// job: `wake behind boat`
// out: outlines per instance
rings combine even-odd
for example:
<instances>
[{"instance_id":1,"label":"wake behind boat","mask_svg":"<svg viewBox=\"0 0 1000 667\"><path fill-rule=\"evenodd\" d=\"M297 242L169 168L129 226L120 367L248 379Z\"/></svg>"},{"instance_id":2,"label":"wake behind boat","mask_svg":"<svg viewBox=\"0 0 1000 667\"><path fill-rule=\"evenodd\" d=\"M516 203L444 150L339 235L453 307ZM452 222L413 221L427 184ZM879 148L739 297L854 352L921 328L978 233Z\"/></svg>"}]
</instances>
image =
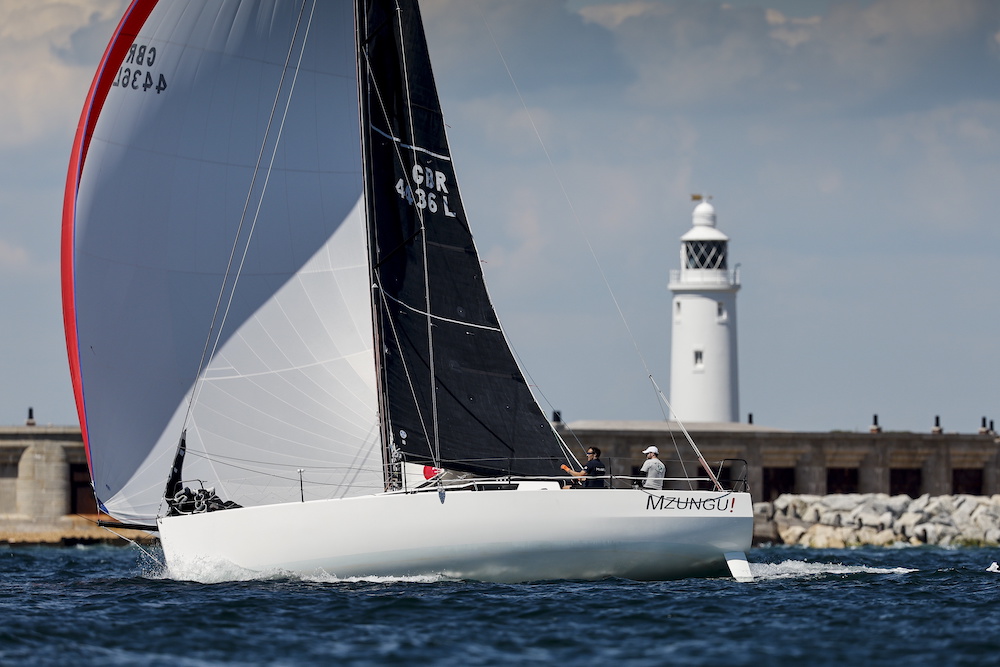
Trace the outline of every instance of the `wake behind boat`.
<instances>
[{"instance_id":1,"label":"wake behind boat","mask_svg":"<svg viewBox=\"0 0 1000 667\"><path fill-rule=\"evenodd\" d=\"M81 115L67 182L63 221L64 318L75 395L98 506L118 520L158 528L168 564L219 560L250 569L356 576L436 575L498 581L622 577L658 579L723 573L749 578L745 557L753 533L750 495L723 487L705 461L699 480L684 480L682 489L651 492L629 488L563 490L559 466L581 467L535 400L515 360L489 297L455 174L416 0L133 0L107 49Z\"/></svg>"}]
</instances>

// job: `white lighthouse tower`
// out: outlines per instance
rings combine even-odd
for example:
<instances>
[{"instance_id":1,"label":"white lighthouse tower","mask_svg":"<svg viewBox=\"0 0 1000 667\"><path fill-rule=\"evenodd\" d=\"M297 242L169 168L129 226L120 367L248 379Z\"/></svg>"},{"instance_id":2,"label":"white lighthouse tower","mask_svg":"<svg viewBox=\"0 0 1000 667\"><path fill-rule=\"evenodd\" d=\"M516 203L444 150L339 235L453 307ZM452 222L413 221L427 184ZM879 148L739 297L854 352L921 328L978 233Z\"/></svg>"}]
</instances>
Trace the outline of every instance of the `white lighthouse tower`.
<instances>
[{"instance_id":1,"label":"white lighthouse tower","mask_svg":"<svg viewBox=\"0 0 1000 667\"><path fill-rule=\"evenodd\" d=\"M696 194L693 199L702 201L694 208L692 228L681 237L681 270L671 270L669 288L673 294L670 395L673 417L688 422L739 422L738 386L736 295L740 287L738 270L729 270L728 245L729 237L716 228L716 212L709 199Z\"/></svg>"}]
</instances>

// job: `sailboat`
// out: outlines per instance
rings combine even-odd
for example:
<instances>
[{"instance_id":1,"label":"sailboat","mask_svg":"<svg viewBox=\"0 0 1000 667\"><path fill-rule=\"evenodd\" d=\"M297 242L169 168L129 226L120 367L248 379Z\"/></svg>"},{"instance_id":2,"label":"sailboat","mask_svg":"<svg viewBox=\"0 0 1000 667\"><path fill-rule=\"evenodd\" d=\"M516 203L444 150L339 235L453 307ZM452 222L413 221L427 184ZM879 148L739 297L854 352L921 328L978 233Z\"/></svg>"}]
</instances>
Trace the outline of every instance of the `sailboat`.
<instances>
[{"instance_id":1,"label":"sailboat","mask_svg":"<svg viewBox=\"0 0 1000 667\"><path fill-rule=\"evenodd\" d=\"M568 489L561 465L581 466L532 395L494 311L460 193L416 0L134 0L119 23L95 75L77 128L65 191L62 248L64 318L71 376L98 507L121 525L158 531L168 568L221 563L255 572L322 573L337 577L424 576L493 581L624 578L651 580L730 573L749 580L745 555L753 532L750 494L723 487L705 464L710 490Z\"/></svg>"}]
</instances>

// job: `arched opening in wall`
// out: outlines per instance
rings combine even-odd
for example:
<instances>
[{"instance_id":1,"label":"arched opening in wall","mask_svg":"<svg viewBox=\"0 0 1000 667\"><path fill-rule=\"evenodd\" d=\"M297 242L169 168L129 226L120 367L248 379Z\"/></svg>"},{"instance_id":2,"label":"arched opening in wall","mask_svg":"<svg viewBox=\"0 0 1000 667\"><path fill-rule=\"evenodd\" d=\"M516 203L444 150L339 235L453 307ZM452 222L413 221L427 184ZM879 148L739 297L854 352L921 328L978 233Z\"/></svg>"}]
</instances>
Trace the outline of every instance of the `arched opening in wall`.
<instances>
[{"instance_id":1,"label":"arched opening in wall","mask_svg":"<svg viewBox=\"0 0 1000 667\"><path fill-rule=\"evenodd\" d=\"M795 467L762 467L762 479L761 500L767 502L771 502L781 495L795 493Z\"/></svg>"},{"instance_id":2,"label":"arched opening in wall","mask_svg":"<svg viewBox=\"0 0 1000 667\"><path fill-rule=\"evenodd\" d=\"M15 514L17 510L17 491L18 461L23 449L17 448L15 457L14 453L3 452L0 457L0 514Z\"/></svg>"},{"instance_id":3,"label":"arched opening in wall","mask_svg":"<svg viewBox=\"0 0 1000 667\"><path fill-rule=\"evenodd\" d=\"M952 494L983 495L983 469L956 468L952 470Z\"/></svg>"},{"instance_id":4,"label":"arched opening in wall","mask_svg":"<svg viewBox=\"0 0 1000 667\"><path fill-rule=\"evenodd\" d=\"M74 515L81 514L85 515L98 513L89 471L86 463L69 464L70 484L70 513Z\"/></svg>"},{"instance_id":5,"label":"arched opening in wall","mask_svg":"<svg viewBox=\"0 0 1000 667\"><path fill-rule=\"evenodd\" d=\"M827 468L826 477L826 493L831 494L840 494L857 493L859 488L859 472L857 468Z\"/></svg>"},{"instance_id":6,"label":"arched opening in wall","mask_svg":"<svg viewBox=\"0 0 1000 667\"><path fill-rule=\"evenodd\" d=\"M922 471L918 468L914 469L906 468L892 468L890 471L890 495L907 495L914 499L921 495L922 481Z\"/></svg>"}]
</instances>

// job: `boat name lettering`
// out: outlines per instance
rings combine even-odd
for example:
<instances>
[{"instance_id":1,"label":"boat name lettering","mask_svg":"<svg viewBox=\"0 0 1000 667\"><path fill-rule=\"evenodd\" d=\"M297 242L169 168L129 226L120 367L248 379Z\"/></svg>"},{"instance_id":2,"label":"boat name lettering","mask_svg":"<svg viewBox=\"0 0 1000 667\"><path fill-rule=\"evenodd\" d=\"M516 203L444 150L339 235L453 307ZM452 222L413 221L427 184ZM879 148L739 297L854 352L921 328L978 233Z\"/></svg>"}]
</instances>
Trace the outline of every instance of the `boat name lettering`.
<instances>
[{"instance_id":1,"label":"boat name lettering","mask_svg":"<svg viewBox=\"0 0 1000 667\"><path fill-rule=\"evenodd\" d=\"M153 89L159 94L167 88L166 77L161 73L155 73L149 69L154 66L157 56L156 47L133 43L113 82L112 86L145 91Z\"/></svg>"},{"instance_id":2,"label":"boat name lettering","mask_svg":"<svg viewBox=\"0 0 1000 667\"><path fill-rule=\"evenodd\" d=\"M647 495L646 510L692 510L732 512L735 508L735 498L683 498L668 496L659 496Z\"/></svg>"},{"instance_id":3,"label":"boat name lettering","mask_svg":"<svg viewBox=\"0 0 1000 667\"><path fill-rule=\"evenodd\" d=\"M407 183L404 178L399 178L395 186L396 193L409 204L414 205L419 209L428 211L433 214L441 212L448 217L456 217L455 213L449 207L448 199L447 174L422 165L414 165L411 172L411 182Z\"/></svg>"}]
</instances>

